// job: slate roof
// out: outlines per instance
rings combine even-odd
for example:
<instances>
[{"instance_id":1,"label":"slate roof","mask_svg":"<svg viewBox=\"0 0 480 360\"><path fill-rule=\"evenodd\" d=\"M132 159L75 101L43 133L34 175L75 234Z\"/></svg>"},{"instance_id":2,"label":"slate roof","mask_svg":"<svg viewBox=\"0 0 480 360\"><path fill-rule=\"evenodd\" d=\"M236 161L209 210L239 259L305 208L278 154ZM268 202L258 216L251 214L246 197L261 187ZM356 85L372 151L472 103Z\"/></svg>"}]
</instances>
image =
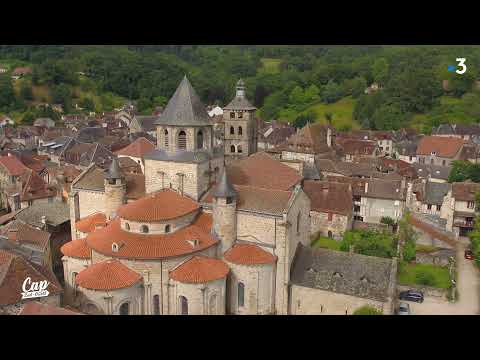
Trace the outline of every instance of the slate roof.
<instances>
[{"instance_id":1,"label":"slate roof","mask_svg":"<svg viewBox=\"0 0 480 360\"><path fill-rule=\"evenodd\" d=\"M92 143L96 142L107 135L106 129L102 127L86 127L81 129L76 133L75 137L78 142L87 143Z\"/></svg>"},{"instance_id":2,"label":"slate roof","mask_svg":"<svg viewBox=\"0 0 480 360\"><path fill-rule=\"evenodd\" d=\"M449 175L451 170L451 166L441 166L426 164L414 163L411 165L415 168L418 177L423 178L427 178L431 177L432 178L444 180L448 180Z\"/></svg>"},{"instance_id":3,"label":"slate roof","mask_svg":"<svg viewBox=\"0 0 480 360\"><path fill-rule=\"evenodd\" d=\"M228 178L226 169L224 168L219 182L215 188L213 195L215 197L227 198L228 197L235 197L237 194L235 190L229 181Z\"/></svg>"},{"instance_id":4,"label":"slate roof","mask_svg":"<svg viewBox=\"0 0 480 360\"><path fill-rule=\"evenodd\" d=\"M224 110L254 110L257 109L253 106L251 104L248 100L244 94L244 96L238 95L238 91L237 90L237 94L235 97L228 105L224 107ZM241 78L237 83L237 89L245 86L244 82Z\"/></svg>"},{"instance_id":5,"label":"slate roof","mask_svg":"<svg viewBox=\"0 0 480 360\"><path fill-rule=\"evenodd\" d=\"M444 197L447 194L451 187L451 184L447 183L443 183L433 182L428 181L425 185L425 202L428 204L438 205L442 205Z\"/></svg>"},{"instance_id":6,"label":"slate roof","mask_svg":"<svg viewBox=\"0 0 480 360\"><path fill-rule=\"evenodd\" d=\"M291 284L338 293L380 301L387 301L389 296L392 265L392 260L389 259L337 251L326 249L313 249L299 244L295 256L291 273Z\"/></svg>"},{"instance_id":7,"label":"slate roof","mask_svg":"<svg viewBox=\"0 0 480 360\"><path fill-rule=\"evenodd\" d=\"M51 203L45 202L35 202L28 207L22 210L17 214L16 218L21 220L24 222L37 227L42 227L43 225L41 221L42 216L46 216L47 223L53 226L57 226L66 222L70 220L70 213L69 206L67 203L55 201Z\"/></svg>"},{"instance_id":8,"label":"slate roof","mask_svg":"<svg viewBox=\"0 0 480 360\"><path fill-rule=\"evenodd\" d=\"M277 127L271 128L271 132L265 129L262 129L266 131L259 132L259 142L264 142L274 146L278 145L286 141L288 138L296 133L296 128L289 126L284 126L282 127ZM269 135L264 135L267 133Z\"/></svg>"},{"instance_id":9,"label":"slate roof","mask_svg":"<svg viewBox=\"0 0 480 360\"><path fill-rule=\"evenodd\" d=\"M190 163L202 163L211 159L213 155L206 151L184 151L168 152L160 149L156 149L151 152L145 154L144 159L163 161L183 162Z\"/></svg>"},{"instance_id":10,"label":"slate roof","mask_svg":"<svg viewBox=\"0 0 480 360\"><path fill-rule=\"evenodd\" d=\"M417 143L412 141L406 140L407 141L402 141L397 143L394 148L396 148L398 153L403 156L416 156L417 147Z\"/></svg>"},{"instance_id":11,"label":"slate roof","mask_svg":"<svg viewBox=\"0 0 480 360\"><path fill-rule=\"evenodd\" d=\"M143 131L147 132L151 132L156 130L156 126L155 123L159 118L159 116L146 116L136 115L135 118L138 124Z\"/></svg>"},{"instance_id":12,"label":"slate roof","mask_svg":"<svg viewBox=\"0 0 480 360\"><path fill-rule=\"evenodd\" d=\"M280 150L307 153L313 154L326 153L330 152L333 149L327 146L327 138L328 126L323 125L318 123L312 124L307 123L305 127L301 129L295 134L291 135L285 144L283 144L278 147ZM332 136L334 131L332 129Z\"/></svg>"},{"instance_id":13,"label":"slate roof","mask_svg":"<svg viewBox=\"0 0 480 360\"><path fill-rule=\"evenodd\" d=\"M353 195L361 196L365 197L386 199L393 200L405 200L406 196L407 186L405 185L402 191L402 181L398 180L372 179L364 179L341 176L328 176L328 181L344 183L350 183L352 186ZM367 191L365 191L365 184L368 183Z\"/></svg>"},{"instance_id":14,"label":"slate roof","mask_svg":"<svg viewBox=\"0 0 480 360\"><path fill-rule=\"evenodd\" d=\"M177 89L168 103L165 109L158 119L153 123L156 125L191 126L211 126L210 118L204 106L185 75Z\"/></svg>"}]
</instances>

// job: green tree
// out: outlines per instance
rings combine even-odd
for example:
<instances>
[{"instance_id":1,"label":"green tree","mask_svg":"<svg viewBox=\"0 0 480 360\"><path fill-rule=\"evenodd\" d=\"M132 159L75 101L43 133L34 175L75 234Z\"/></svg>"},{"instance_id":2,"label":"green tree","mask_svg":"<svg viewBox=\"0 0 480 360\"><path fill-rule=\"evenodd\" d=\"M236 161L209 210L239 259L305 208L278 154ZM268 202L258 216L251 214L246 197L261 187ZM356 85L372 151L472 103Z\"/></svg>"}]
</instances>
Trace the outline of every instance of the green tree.
<instances>
[{"instance_id":1,"label":"green tree","mask_svg":"<svg viewBox=\"0 0 480 360\"><path fill-rule=\"evenodd\" d=\"M300 115L294 120L292 125L296 128L302 128L308 123L313 123L316 116L314 112L313 111L309 111Z\"/></svg>"},{"instance_id":2,"label":"green tree","mask_svg":"<svg viewBox=\"0 0 480 360\"><path fill-rule=\"evenodd\" d=\"M305 91L304 95L305 97L305 101L308 103L315 103L319 101L320 101L320 92L319 88L315 85L313 84L306 88Z\"/></svg>"},{"instance_id":3,"label":"green tree","mask_svg":"<svg viewBox=\"0 0 480 360\"><path fill-rule=\"evenodd\" d=\"M326 103L333 103L339 100L340 100L343 95L342 88L336 83L332 80L330 80L324 88L322 94L322 100Z\"/></svg>"},{"instance_id":4,"label":"green tree","mask_svg":"<svg viewBox=\"0 0 480 360\"><path fill-rule=\"evenodd\" d=\"M371 125L373 125L373 128L379 130L398 130L406 125L410 117L408 113L403 113L397 106L391 105L383 105L377 108L371 117Z\"/></svg>"},{"instance_id":5,"label":"green tree","mask_svg":"<svg viewBox=\"0 0 480 360\"><path fill-rule=\"evenodd\" d=\"M353 315L383 315L382 311L379 310L373 307L368 305L365 305L361 307L354 311Z\"/></svg>"},{"instance_id":6,"label":"green tree","mask_svg":"<svg viewBox=\"0 0 480 360\"><path fill-rule=\"evenodd\" d=\"M480 164L474 164L468 161L457 161L452 162L452 168L449 175L448 182L452 183L455 182L462 182L467 180L471 180L474 182L480 182Z\"/></svg>"},{"instance_id":7,"label":"green tree","mask_svg":"<svg viewBox=\"0 0 480 360\"><path fill-rule=\"evenodd\" d=\"M344 237L340 243L340 251L349 251L351 246L353 246L356 253L371 256L390 258L396 255L396 239L388 232L382 232L370 230L357 230L353 231L347 231L344 235Z\"/></svg>"},{"instance_id":8,"label":"green tree","mask_svg":"<svg viewBox=\"0 0 480 360\"><path fill-rule=\"evenodd\" d=\"M91 112L95 111L95 103L91 97L84 97L80 102L79 106L85 110Z\"/></svg>"},{"instance_id":9,"label":"green tree","mask_svg":"<svg viewBox=\"0 0 480 360\"><path fill-rule=\"evenodd\" d=\"M34 99L32 88L30 84L28 82L24 81L23 81L20 88L20 96L23 100L28 101L30 101Z\"/></svg>"},{"instance_id":10,"label":"green tree","mask_svg":"<svg viewBox=\"0 0 480 360\"><path fill-rule=\"evenodd\" d=\"M0 76L0 110L7 112L11 110L15 107L16 103L16 99L12 83L10 77L4 76Z\"/></svg>"},{"instance_id":11,"label":"green tree","mask_svg":"<svg viewBox=\"0 0 480 360\"><path fill-rule=\"evenodd\" d=\"M384 58L379 58L377 59L376 59L372 66L372 72L374 81L380 85L384 86L388 78L389 72L389 66L388 61Z\"/></svg>"}]
</instances>

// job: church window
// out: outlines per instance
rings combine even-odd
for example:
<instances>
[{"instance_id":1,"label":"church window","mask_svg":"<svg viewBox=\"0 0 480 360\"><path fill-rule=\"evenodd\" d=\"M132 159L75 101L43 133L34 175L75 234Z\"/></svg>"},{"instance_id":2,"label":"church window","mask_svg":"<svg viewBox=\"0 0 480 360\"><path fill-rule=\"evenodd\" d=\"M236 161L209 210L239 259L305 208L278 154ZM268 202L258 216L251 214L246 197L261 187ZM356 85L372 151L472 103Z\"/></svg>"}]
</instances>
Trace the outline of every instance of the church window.
<instances>
[{"instance_id":1,"label":"church window","mask_svg":"<svg viewBox=\"0 0 480 360\"><path fill-rule=\"evenodd\" d=\"M216 307L217 301L217 296L218 295L214 294L210 297L209 302L209 314L212 315L216 315L216 311L217 305Z\"/></svg>"},{"instance_id":2,"label":"church window","mask_svg":"<svg viewBox=\"0 0 480 360\"><path fill-rule=\"evenodd\" d=\"M179 132L178 137L178 148L181 150L186 150L187 145L186 142L187 144L186 138L186 134L183 130Z\"/></svg>"},{"instance_id":3,"label":"church window","mask_svg":"<svg viewBox=\"0 0 480 360\"><path fill-rule=\"evenodd\" d=\"M77 272L73 272L72 275L72 279L73 295L75 298L77 290L76 278L78 274Z\"/></svg>"},{"instance_id":4,"label":"church window","mask_svg":"<svg viewBox=\"0 0 480 360\"><path fill-rule=\"evenodd\" d=\"M113 242L115 243L112 243L112 252L118 252L119 248L117 243Z\"/></svg>"},{"instance_id":5,"label":"church window","mask_svg":"<svg viewBox=\"0 0 480 360\"><path fill-rule=\"evenodd\" d=\"M296 228L297 234L300 233L300 225L301 217L301 213L299 212L297 216L297 221Z\"/></svg>"},{"instance_id":6,"label":"church window","mask_svg":"<svg viewBox=\"0 0 480 360\"><path fill-rule=\"evenodd\" d=\"M239 282L238 285L237 290L238 294L238 307L243 307L244 305L244 299L245 285L241 282Z\"/></svg>"},{"instance_id":7,"label":"church window","mask_svg":"<svg viewBox=\"0 0 480 360\"><path fill-rule=\"evenodd\" d=\"M154 315L160 315L160 300L159 295L154 295L153 298L153 305Z\"/></svg>"},{"instance_id":8,"label":"church window","mask_svg":"<svg viewBox=\"0 0 480 360\"><path fill-rule=\"evenodd\" d=\"M232 202L232 197L227 197L226 200L226 204L231 204Z\"/></svg>"},{"instance_id":9,"label":"church window","mask_svg":"<svg viewBox=\"0 0 480 360\"><path fill-rule=\"evenodd\" d=\"M144 225L142 225L141 228L141 232L144 233L148 233L149 231L149 230L148 226Z\"/></svg>"},{"instance_id":10,"label":"church window","mask_svg":"<svg viewBox=\"0 0 480 360\"><path fill-rule=\"evenodd\" d=\"M235 133L234 128L232 125L230 128L230 134L233 135Z\"/></svg>"},{"instance_id":11,"label":"church window","mask_svg":"<svg viewBox=\"0 0 480 360\"><path fill-rule=\"evenodd\" d=\"M130 227L129 223L125 223L125 228L126 230L130 230Z\"/></svg>"},{"instance_id":12,"label":"church window","mask_svg":"<svg viewBox=\"0 0 480 360\"><path fill-rule=\"evenodd\" d=\"M235 118L235 113L234 112L230 112L230 118L233 118L231 119Z\"/></svg>"},{"instance_id":13,"label":"church window","mask_svg":"<svg viewBox=\"0 0 480 360\"><path fill-rule=\"evenodd\" d=\"M231 153L235 153L235 146L233 145L231 145L230 151Z\"/></svg>"},{"instance_id":14,"label":"church window","mask_svg":"<svg viewBox=\"0 0 480 360\"><path fill-rule=\"evenodd\" d=\"M183 315L188 315L188 301L186 297L182 296L179 297L180 307L180 314Z\"/></svg>"},{"instance_id":15,"label":"church window","mask_svg":"<svg viewBox=\"0 0 480 360\"><path fill-rule=\"evenodd\" d=\"M131 305L127 302L123 303L120 307L120 315L129 315L130 306L128 305Z\"/></svg>"},{"instance_id":16,"label":"church window","mask_svg":"<svg viewBox=\"0 0 480 360\"><path fill-rule=\"evenodd\" d=\"M203 133L200 129L200 131L198 131L197 136L197 147L198 149L202 149L203 147Z\"/></svg>"},{"instance_id":17,"label":"church window","mask_svg":"<svg viewBox=\"0 0 480 360\"><path fill-rule=\"evenodd\" d=\"M168 130L165 129L164 132L164 145L166 149L168 149L169 143L169 135Z\"/></svg>"},{"instance_id":18,"label":"church window","mask_svg":"<svg viewBox=\"0 0 480 360\"><path fill-rule=\"evenodd\" d=\"M241 112L238 113L238 118L243 118L243 113Z\"/></svg>"},{"instance_id":19,"label":"church window","mask_svg":"<svg viewBox=\"0 0 480 360\"><path fill-rule=\"evenodd\" d=\"M243 130L241 126L238 128L238 133L239 135L243 135Z\"/></svg>"},{"instance_id":20,"label":"church window","mask_svg":"<svg viewBox=\"0 0 480 360\"><path fill-rule=\"evenodd\" d=\"M242 153L243 152L242 147L243 146L239 145L237 147L237 151L238 153Z\"/></svg>"},{"instance_id":21,"label":"church window","mask_svg":"<svg viewBox=\"0 0 480 360\"><path fill-rule=\"evenodd\" d=\"M165 226L165 233L169 233L171 230L171 228L169 224Z\"/></svg>"}]
</instances>

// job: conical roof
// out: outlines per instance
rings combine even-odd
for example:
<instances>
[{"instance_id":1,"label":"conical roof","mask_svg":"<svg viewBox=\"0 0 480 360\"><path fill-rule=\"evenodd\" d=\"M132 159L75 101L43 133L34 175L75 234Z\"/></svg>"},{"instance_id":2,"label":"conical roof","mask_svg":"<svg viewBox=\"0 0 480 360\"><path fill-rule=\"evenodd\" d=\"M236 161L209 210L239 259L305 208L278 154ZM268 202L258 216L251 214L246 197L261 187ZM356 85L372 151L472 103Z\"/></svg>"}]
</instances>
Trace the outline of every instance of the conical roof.
<instances>
[{"instance_id":1,"label":"conical roof","mask_svg":"<svg viewBox=\"0 0 480 360\"><path fill-rule=\"evenodd\" d=\"M117 158L113 158L112 162L110 166L105 175L107 179L120 179L122 176L121 170Z\"/></svg>"},{"instance_id":2,"label":"conical roof","mask_svg":"<svg viewBox=\"0 0 480 360\"><path fill-rule=\"evenodd\" d=\"M225 167L224 169L219 182L215 189L214 193L214 197L220 197L224 198L229 197L234 197L238 194L237 193L229 181L227 175Z\"/></svg>"},{"instance_id":3,"label":"conical roof","mask_svg":"<svg viewBox=\"0 0 480 360\"><path fill-rule=\"evenodd\" d=\"M185 75L171 99L169 101L165 109L159 118L155 121L154 125L192 126L200 126L211 125L210 118L203 104L190 83Z\"/></svg>"}]
</instances>

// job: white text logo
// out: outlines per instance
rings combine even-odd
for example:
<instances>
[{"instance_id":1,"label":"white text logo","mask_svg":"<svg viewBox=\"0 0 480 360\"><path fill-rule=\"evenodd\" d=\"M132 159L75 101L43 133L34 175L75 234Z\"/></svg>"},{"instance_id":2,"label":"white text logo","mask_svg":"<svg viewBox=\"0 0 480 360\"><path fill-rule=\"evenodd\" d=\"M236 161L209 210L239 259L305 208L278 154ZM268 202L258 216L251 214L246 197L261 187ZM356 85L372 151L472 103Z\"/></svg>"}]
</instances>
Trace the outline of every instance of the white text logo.
<instances>
[{"instance_id":1,"label":"white text logo","mask_svg":"<svg viewBox=\"0 0 480 360\"><path fill-rule=\"evenodd\" d=\"M30 277L27 277L24 282L22 288L23 292L22 295L22 299L27 299L41 297L45 297L49 295L49 292L46 290L49 284L48 280L44 280L39 282L32 282Z\"/></svg>"}]
</instances>

